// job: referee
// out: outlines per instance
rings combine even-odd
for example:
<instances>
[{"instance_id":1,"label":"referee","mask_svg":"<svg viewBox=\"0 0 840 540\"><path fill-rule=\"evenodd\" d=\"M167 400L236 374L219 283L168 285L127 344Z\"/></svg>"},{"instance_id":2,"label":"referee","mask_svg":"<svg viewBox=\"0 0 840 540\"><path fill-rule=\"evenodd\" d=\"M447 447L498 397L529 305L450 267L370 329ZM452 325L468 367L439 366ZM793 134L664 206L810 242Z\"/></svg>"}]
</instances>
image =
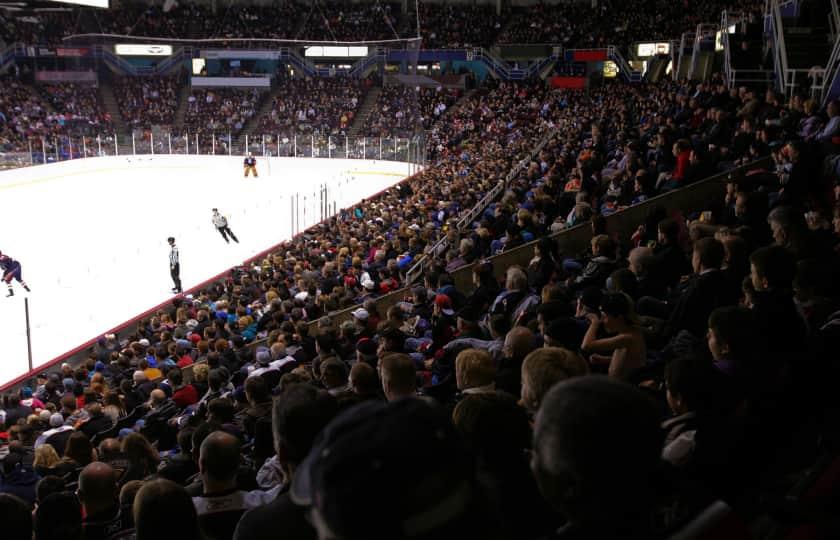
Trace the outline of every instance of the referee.
<instances>
[{"instance_id":1,"label":"referee","mask_svg":"<svg viewBox=\"0 0 840 540\"><path fill-rule=\"evenodd\" d=\"M229 227L228 221L224 216L220 214L217 208L213 208L212 211L213 212L212 219L214 225L227 243L229 243L228 235L237 243L239 243L237 238Z\"/></svg>"},{"instance_id":2,"label":"referee","mask_svg":"<svg viewBox=\"0 0 840 540\"><path fill-rule=\"evenodd\" d=\"M175 286L172 290L173 293L181 293L182 291L181 281L179 276L180 272L179 253L177 246L176 247L174 237L169 237L168 242L171 248L169 256L170 268L170 272Z\"/></svg>"}]
</instances>

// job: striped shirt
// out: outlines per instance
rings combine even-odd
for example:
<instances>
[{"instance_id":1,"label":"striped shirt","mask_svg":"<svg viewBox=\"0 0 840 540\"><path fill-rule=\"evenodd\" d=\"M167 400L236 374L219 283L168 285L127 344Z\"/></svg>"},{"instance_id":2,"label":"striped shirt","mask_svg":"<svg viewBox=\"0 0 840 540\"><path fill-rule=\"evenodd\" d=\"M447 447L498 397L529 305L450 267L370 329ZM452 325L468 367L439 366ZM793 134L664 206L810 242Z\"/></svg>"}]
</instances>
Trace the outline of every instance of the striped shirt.
<instances>
[{"instance_id":1,"label":"striped shirt","mask_svg":"<svg viewBox=\"0 0 840 540\"><path fill-rule=\"evenodd\" d=\"M179 263L179 253L178 249L175 245L171 245L171 250L169 255L170 265L174 266Z\"/></svg>"}]
</instances>

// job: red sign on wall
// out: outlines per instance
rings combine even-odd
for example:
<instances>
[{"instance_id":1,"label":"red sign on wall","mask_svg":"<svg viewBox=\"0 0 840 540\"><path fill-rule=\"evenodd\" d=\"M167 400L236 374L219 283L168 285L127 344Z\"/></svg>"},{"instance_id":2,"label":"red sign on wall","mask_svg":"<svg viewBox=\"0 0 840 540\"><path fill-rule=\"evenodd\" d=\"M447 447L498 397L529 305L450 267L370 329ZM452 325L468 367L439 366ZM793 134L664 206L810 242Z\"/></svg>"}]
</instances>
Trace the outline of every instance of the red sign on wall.
<instances>
[{"instance_id":1,"label":"red sign on wall","mask_svg":"<svg viewBox=\"0 0 840 540\"><path fill-rule=\"evenodd\" d=\"M89 55L91 49L85 48L56 48L56 55L60 57L84 57Z\"/></svg>"},{"instance_id":2,"label":"red sign on wall","mask_svg":"<svg viewBox=\"0 0 840 540\"><path fill-rule=\"evenodd\" d=\"M575 50L573 53L573 61L578 62L589 62L604 61L608 59L607 53L606 49L585 49L581 50Z\"/></svg>"},{"instance_id":3,"label":"red sign on wall","mask_svg":"<svg viewBox=\"0 0 840 540\"><path fill-rule=\"evenodd\" d=\"M557 76L549 78L549 82L552 88L582 89L585 87L586 80L585 77L568 77Z\"/></svg>"}]
</instances>

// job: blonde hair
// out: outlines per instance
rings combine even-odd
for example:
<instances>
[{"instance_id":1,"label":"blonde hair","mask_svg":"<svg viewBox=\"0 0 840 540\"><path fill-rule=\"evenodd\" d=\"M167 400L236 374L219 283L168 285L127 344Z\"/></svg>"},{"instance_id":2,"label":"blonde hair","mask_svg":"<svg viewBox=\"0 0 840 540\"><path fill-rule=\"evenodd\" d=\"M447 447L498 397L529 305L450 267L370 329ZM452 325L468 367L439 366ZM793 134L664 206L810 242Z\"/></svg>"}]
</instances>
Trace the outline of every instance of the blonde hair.
<instances>
[{"instance_id":1,"label":"blonde hair","mask_svg":"<svg viewBox=\"0 0 840 540\"><path fill-rule=\"evenodd\" d=\"M580 355L561 347L545 347L533 351L526 356L521 367L522 383L522 402L528 409L536 411L539 407L543 398L556 383L572 377L588 374L589 369L587 364Z\"/></svg>"},{"instance_id":2,"label":"blonde hair","mask_svg":"<svg viewBox=\"0 0 840 540\"><path fill-rule=\"evenodd\" d=\"M55 449L49 444L43 444L35 449L33 465L35 467L53 468L58 463L60 459Z\"/></svg>"},{"instance_id":3,"label":"blonde hair","mask_svg":"<svg viewBox=\"0 0 840 540\"><path fill-rule=\"evenodd\" d=\"M464 389L485 386L489 385L495 380L496 368L490 355L487 351L472 348L464 350L457 355L455 363L457 385L460 390Z\"/></svg>"}]
</instances>

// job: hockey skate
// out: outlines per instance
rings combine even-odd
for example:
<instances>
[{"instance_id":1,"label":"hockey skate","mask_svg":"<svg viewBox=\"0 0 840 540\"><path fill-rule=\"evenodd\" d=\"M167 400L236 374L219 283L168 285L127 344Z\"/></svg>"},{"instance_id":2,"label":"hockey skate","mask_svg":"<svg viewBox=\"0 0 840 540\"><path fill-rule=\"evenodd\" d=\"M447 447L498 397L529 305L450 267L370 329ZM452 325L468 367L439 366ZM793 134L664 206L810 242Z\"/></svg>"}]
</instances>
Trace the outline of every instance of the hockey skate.
<instances>
[{"instance_id":1,"label":"hockey skate","mask_svg":"<svg viewBox=\"0 0 840 540\"><path fill-rule=\"evenodd\" d=\"M27 292L31 292L30 288L26 285L23 285L23 287Z\"/></svg>"},{"instance_id":2,"label":"hockey skate","mask_svg":"<svg viewBox=\"0 0 840 540\"><path fill-rule=\"evenodd\" d=\"M6 297L10 297L14 296L14 291L12 289L8 289L8 293L7 293Z\"/></svg>"}]
</instances>

